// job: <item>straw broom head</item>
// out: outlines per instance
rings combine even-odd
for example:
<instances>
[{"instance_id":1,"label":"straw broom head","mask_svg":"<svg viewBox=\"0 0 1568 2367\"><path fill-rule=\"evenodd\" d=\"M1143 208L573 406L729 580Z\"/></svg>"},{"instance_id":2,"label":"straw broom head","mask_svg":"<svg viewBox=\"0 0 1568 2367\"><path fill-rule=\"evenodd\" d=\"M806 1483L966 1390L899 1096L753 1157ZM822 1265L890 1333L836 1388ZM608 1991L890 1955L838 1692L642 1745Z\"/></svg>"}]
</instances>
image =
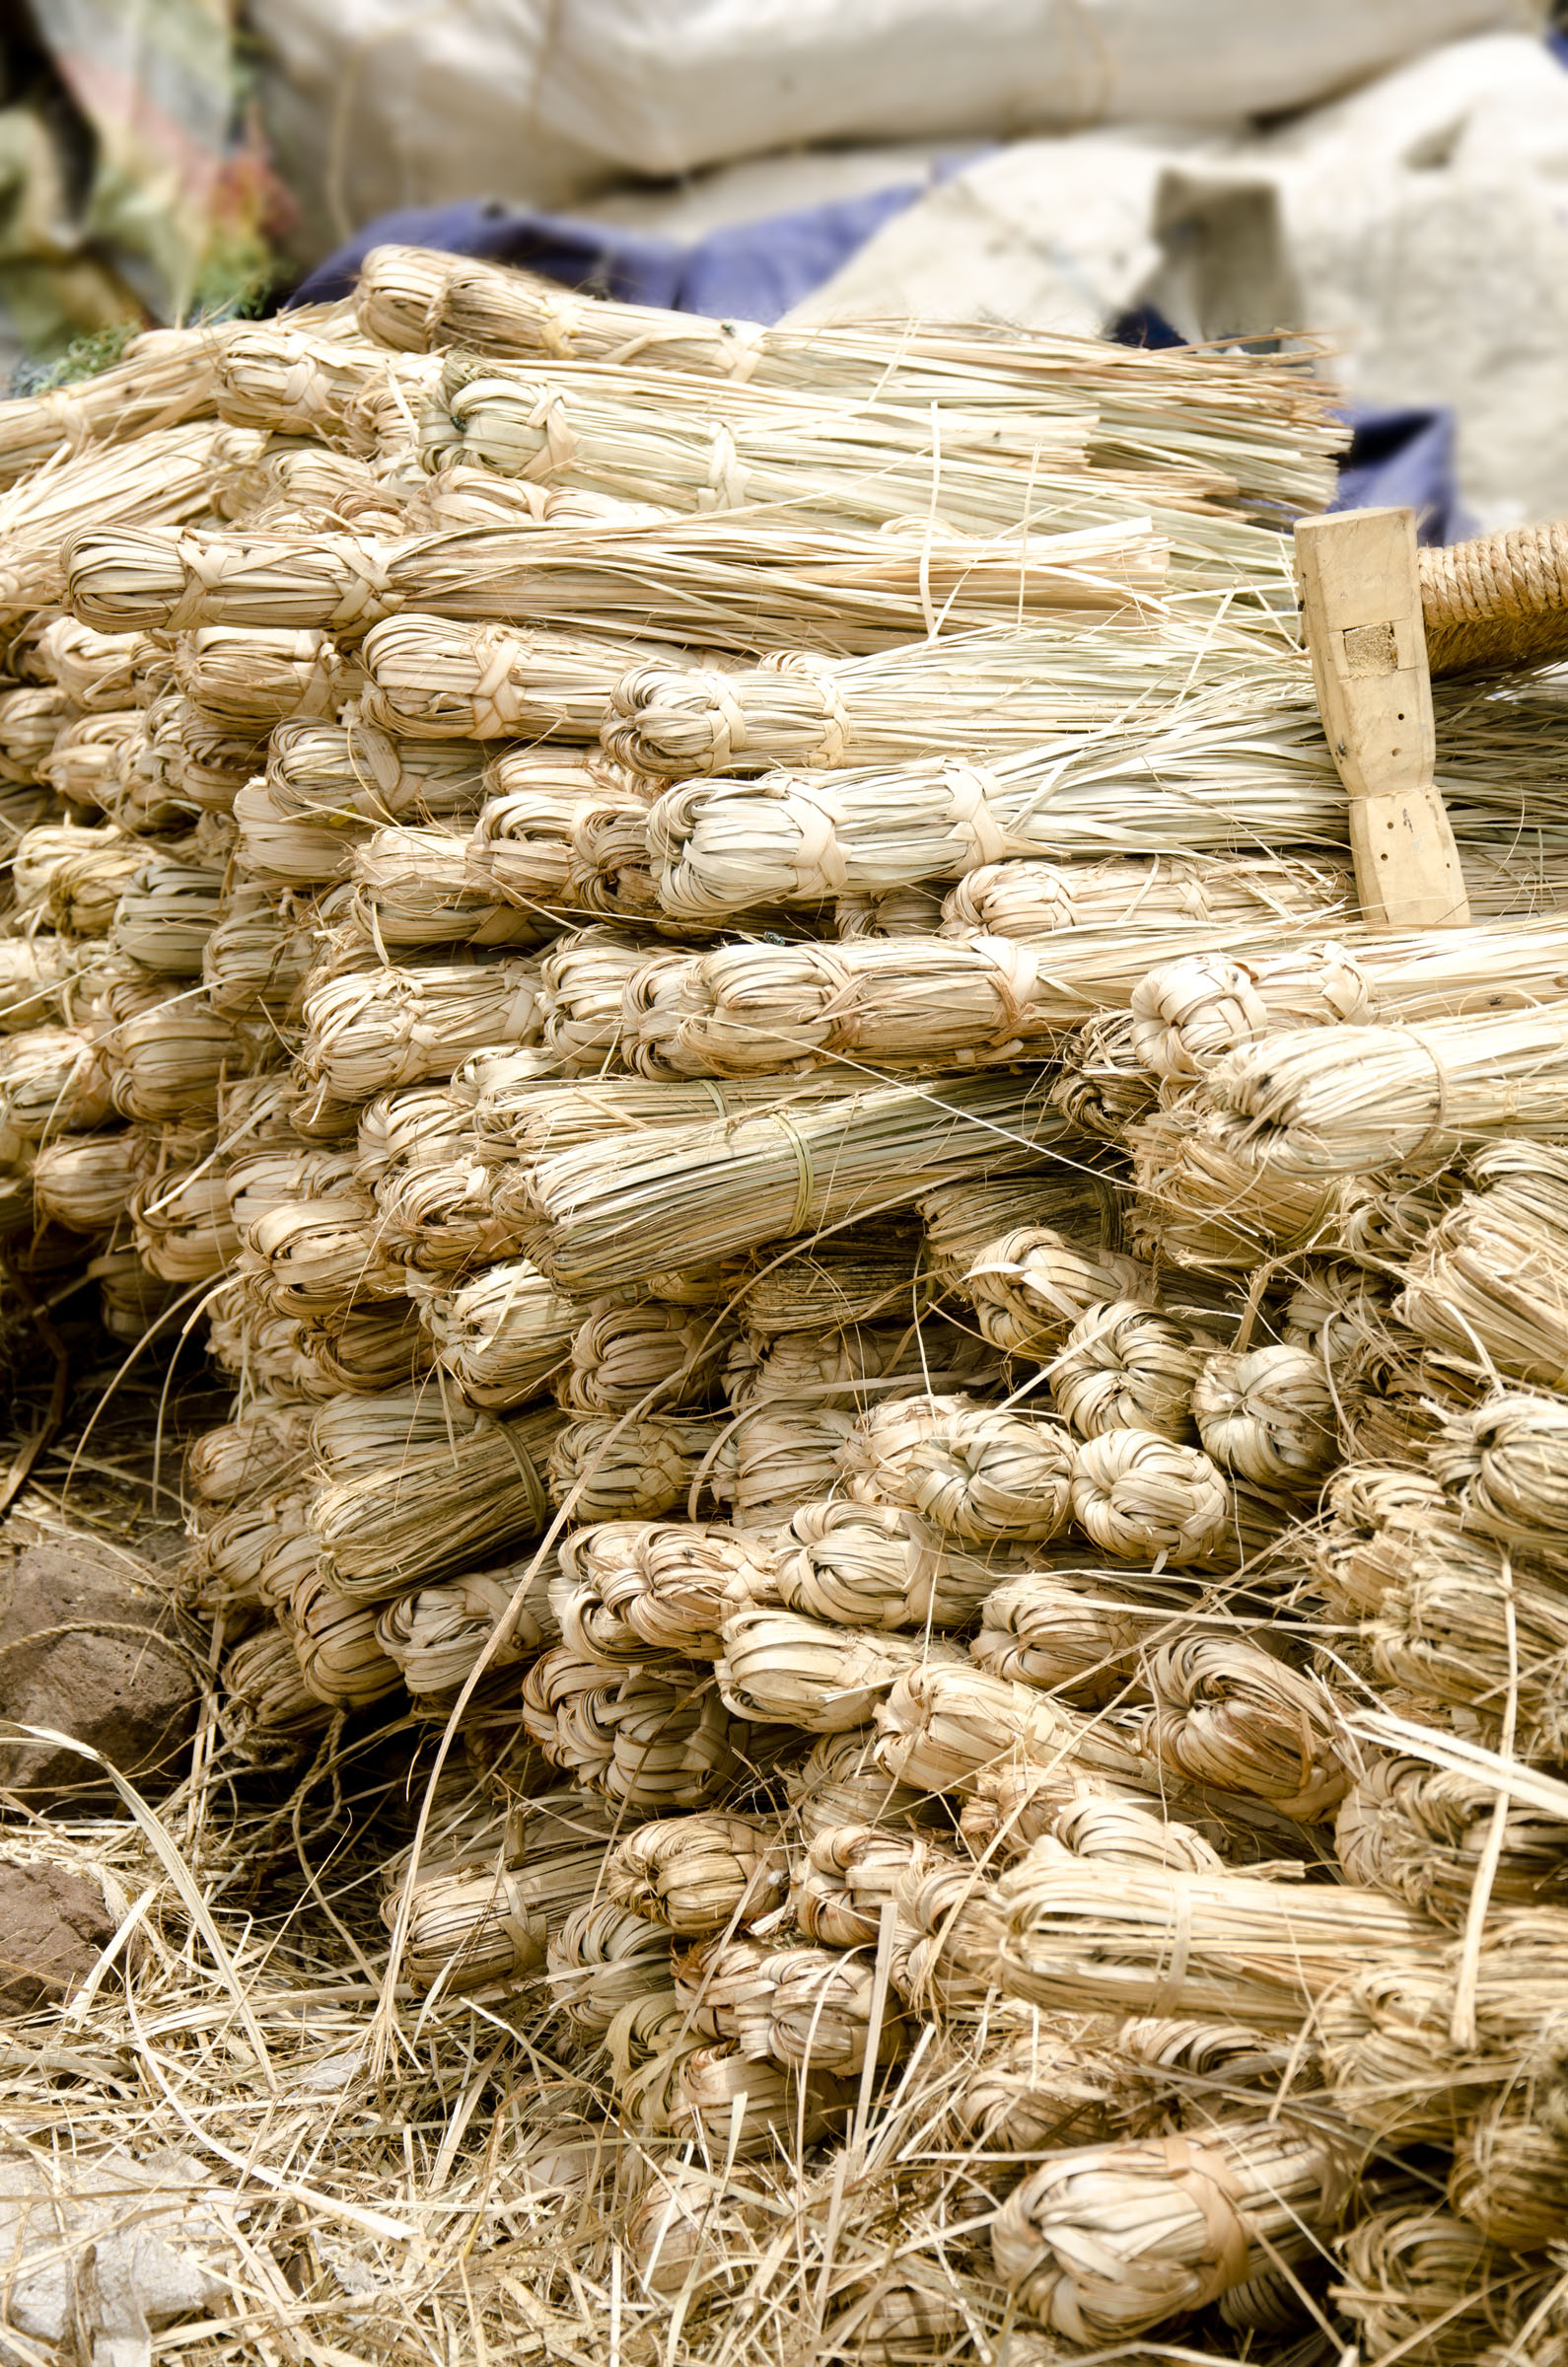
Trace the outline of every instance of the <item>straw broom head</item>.
<instances>
[{"instance_id":1,"label":"straw broom head","mask_svg":"<svg viewBox=\"0 0 1568 2367\"><path fill-rule=\"evenodd\" d=\"M334 1711L363 1708L398 1689L402 1678L396 1663L387 1655L378 1636L376 1608L345 1599L314 1568L295 1588L288 1608L302 1675L308 1689Z\"/></svg>"},{"instance_id":2,"label":"straw broom head","mask_svg":"<svg viewBox=\"0 0 1568 2367\"><path fill-rule=\"evenodd\" d=\"M549 1561L535 1569L532 1556L518 1563L463 1575L438 1586L422 1588L386 1606L378 1614L377 1635L383 1649L394 1661L410 1694L448 1693L460 1687L511 1606L521 1583L527 1588L504 1640L492 1651L490 1667L514 1667L559 1641L559 1627L548 1602Z\"/></svg>"},{"instance_id":3,"label":"straw broom head","mask_svg":"<svg viewBox=\"0 0 1568 2367\"><path fill-rule=\"evenodd\" d=\"M1352 956L1336 945L1241 960L1222 952L1196 953L1157 967L1134 987L1131 998L1133 1053L1155 1074L1179 1085L1201 1080L1224 1053L1289 1027L1366 1024L1372 1018L1373 998L1366 979Z\"/></svg>"},{"instance_id":4,"label":"straw broom head","mask_svg":"<svg viewBox=\"0 0 1568 2367\"><path fill-rule=\"evenodd\" d=\"M565 1422L551 1443L546 1473L551 1501L559 1507L571 1497L574 1517L588 1523L624 1519L651 1519L674 1513L686 1503L723 1436L722 1425L698 1417L650 1414L634 1420L612 1415L585 1416Z\"/></svg>"},{"instance_id":5,"label":"straw broom head","mask_svg":"<svg viewBox=\"0 0 1568 2367\"><path fill-rule=\"evenodd\" d=\"M191 1441L185 1452L184 1478L186 1490L205 1505L235 1504L247 1495L274 1485L291 1467L302 1466L309 1438L310 1416L304 1409L256 1400L231 1422L207 1429Z\"/></svg>"},{"instance_id":6,"label":"straw broom head","mask_svg":"<svg viewBox=\"0 0 1568 2367\"><path fill-rule=\"evenodd\" d=\"M1004 1681L960 1660L931 1660L901 1676L876 1711L878 1764L892 1778L923 1792L969 1792L977 1789L983 1770L1019 1758L1050 1766L1068 1760L1137 1781L1139 1762L1135 1750L1108 1728L1086 1723L1037 1687Z\"/></svg>"},{"instance_id":7,"label":"straw broom head","mask_svg":"<svg viewBox=\"0 0 1568 2367\"><path fill-rule=\"evenodd\" d=\"M1244 1353L1214 1352L1206 1358L1193 1388L1192 1410L1205 1449L1221 1467L1259 1486L1304 1490L1315 1487L1337 1459L1338 1423L1331 1383L1321 1358L1303 1348L1278 1345Z\"/></svg>"},{"instance_id":8,"label":"straw broom head","mask_svg":"<svg viewBox=\"0 0 1568 2367\"><path fill-rule=\"evenodd\" d=\"M877 1826L846 1825L822 1829L812 1837L804 1862L797 1865L791 1885L790 1909L796 1924L806 1938L824 1947L848 1949L875 1946L887 1911L902 1910L904 1921L920 1885L951 1858L931 1835Z\"/></svg>"},{"instance_id":9,"label":"straw broom head","mask_svg":"<svg viewBox=\"0 0 1568 2367\"><path fill-rule=\"evenodd\" d=\"M788 1882L788 1861L782 1847L763 1827L745 1819L714 1813L652 1821L617 1842L606 1861L605 1895L619 1907L684 1938L702 1938L755 1922L779 1904Z\"/></svg>"},{"instance_id":10,"label":"straw broom head","mask_svg":"<svg viewBox=\"0 0 1568 2367\"><path fill-rule=\"evenodd\" d=\"M1429 1453L1429 1464L1467 1528L1507 1543L1525 1545L1561 1535L1568 1522L1568 1405L1557 1399L1513 1392L1494 1395L1470 1413L1451 1416Z\"/></svg>"},{"instance_id":11,"label":"straw broom head","mask_svg":"<svg viewBox=\"0 0 1568 2367\"><path fill-rule=\"evenodd\" d=\"M1073 1520L1095 1545L1114 1559L1181 1569L1208 1560L1224 1547L1232 1515L1232 1498L1223 1476L1206 1454L1151 1432L1121 1429L1103 1433L1080 1444L1072 1465L1071 1507Z\"/></svg>"},{"instance_id":12,"label":"straw broom head","mask_svg":"<svg viewBox=\"0 0 1568 2367\"><path fill-rule=\"evenodd\" d=\"M1515 2301L1533 2284L1532 2271L1452 2211L1427 2206L1413 2198L1368 2214L1343 2235L1339 2247L1343 2268L1329 2295L1338 2311L1358 2329L1366 2355L1375 2359L1397 2355L1422 2367L1471 2367L1489 2337L1504 2335Z\"/></svg>"},{"instance_id":13,"label":"straw broom head","mask_svg":"<svg viewBox=\"0 0 1568 2367\"><path fill-rule=\"evenodd\" d=\"M1046 1542L1059 1534L1066 1521L1073 1464L1065 1433L1047 1421L997 1411L973 1399L958 1396L887 1400L861 1419L847 1441L840 1459L855 1494L863 1500L890 1502L914 1512L948 1535L975 1542Z\"/></svg>"},{"instance_id":14,"label":"straw broom head","mask_svg":"<svg viewBox=\"0 0 1568 2367\"><path fill-rule=\"evenodd\" d=\"M1117 1299L1151 1303L1155 1294L1152 1274L1135 1260L1068 1238L1048 1227L1033 1227L1009 1234L987 1246L968 1267L962 1287L974 1306L976 1319L986 1337L1006 1351L1045 1360L1065 1346L1069 1331L1093 1306Z\"/></svg>"},{"instance_id":15,"label":"straw broom head","mask_svg":"<svg viewBox=\"0 0 1568 2367\"><path fill-rule=\"evenodd\" d=\"M1492 2242L1516 2253L1532 2253L1558 2241L1568 2198L1568 2140L1531 2116L1526 2099L1502 2098L1488 2105L1460 2138L1449 2184L1450 2206Z\"/></svg>"},{"instance_id":16,"label":"straw broom head","mask_svg":"<svg viewBox=\"0 0 1568 2367\"><path fill-rule=\"evenodd\" d=\"M307 1686L291 1635L275 1619L243 1640L227 1656L222 1667L220 1711L226 1740L242 1758L259 1764L296 1758L304 1743L329 1720L330 1711Z\"/></svg>"},{"instance_id":17,"label":"straw broom head","mask_svg":"<svg viewBox=\"0 0 1568 2367\"><path fill-rule=\"evenodd\" d=\"M557 1386L560 1401L570 1410L593 1414L631 1411L646 1400L664 1412L706 1404L716 1393L719 1373L734 1335L698 1312L649 1302L631 1307L608 1297L589 1305L572 1338L569 1366Z\"/></svg>"}]
</instances>

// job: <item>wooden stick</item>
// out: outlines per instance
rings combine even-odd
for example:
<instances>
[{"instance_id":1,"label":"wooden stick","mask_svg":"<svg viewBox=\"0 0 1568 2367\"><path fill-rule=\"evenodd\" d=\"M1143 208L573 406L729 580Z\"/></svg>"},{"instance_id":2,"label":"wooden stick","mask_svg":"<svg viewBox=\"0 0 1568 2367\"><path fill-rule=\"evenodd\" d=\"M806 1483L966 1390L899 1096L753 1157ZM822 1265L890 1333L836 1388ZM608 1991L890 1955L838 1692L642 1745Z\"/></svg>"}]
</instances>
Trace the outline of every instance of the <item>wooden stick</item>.
<instances>
[{"instance_id":1,"label":"wooden stick","mask_svg":"<svg viewBox=\"0 0 1568 2367\"><path fill-rule=\"evenodd\" d=\"M1306 519L1295 528L1298 579L1323 728L1348 796L1352 852L1364 914L1375 925L1414 929L1463 925L1470 918L1451 825L1434 781L1435 732L1412 510L1384 508Z\"/></svg>"}]
</instances>

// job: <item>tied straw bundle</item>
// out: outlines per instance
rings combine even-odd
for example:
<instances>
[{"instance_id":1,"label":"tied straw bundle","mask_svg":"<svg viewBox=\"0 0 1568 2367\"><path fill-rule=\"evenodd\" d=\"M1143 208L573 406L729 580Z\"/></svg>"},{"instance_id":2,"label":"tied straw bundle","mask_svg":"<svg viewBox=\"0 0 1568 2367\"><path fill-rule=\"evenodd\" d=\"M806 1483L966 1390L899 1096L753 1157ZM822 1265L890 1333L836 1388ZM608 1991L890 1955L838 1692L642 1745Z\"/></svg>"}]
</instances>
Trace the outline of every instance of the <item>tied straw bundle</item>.
<instances>
[{"instance_id":1,"label":"tied straw bundle","mask_svg":"<svg viewBox=\"0 0 1568 2367\"><path fill-rule=\"evenodd\" d=\"M131 340L117 363L69 385L7 402L0 412L0 485L9 485L32 474L58 456L79 454L94 446L118 446L213 413L215 387L215 365L223 334L208 328L150 330Z\"/></svg>"}]
</instances>

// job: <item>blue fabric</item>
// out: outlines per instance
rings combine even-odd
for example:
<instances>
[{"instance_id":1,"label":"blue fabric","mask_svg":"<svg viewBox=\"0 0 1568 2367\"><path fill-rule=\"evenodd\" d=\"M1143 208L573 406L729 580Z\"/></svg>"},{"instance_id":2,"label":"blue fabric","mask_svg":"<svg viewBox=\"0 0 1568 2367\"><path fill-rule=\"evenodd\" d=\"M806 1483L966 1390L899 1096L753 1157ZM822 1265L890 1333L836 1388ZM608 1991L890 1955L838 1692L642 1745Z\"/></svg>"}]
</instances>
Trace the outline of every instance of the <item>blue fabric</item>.
<instances>
[{"instance_id":1,"label":"blue fabric","mask_svg":"<svg viewBox=\"0 0 1568 2367\"><path fill-rule=\"evenodd\" d=\"M421 246L524 267L575 289L664 309L770 323L827 278L884 223L924 193L924 184L910 181L871 193L721 228L688 245L606 225L477 201L449 207L408 209L381 216L320 264L287 300L290 305L333 300L351 291L367 251L382 243Z\"/></svg>"},{"instance_id":2,"label":"blue fabric","mask_svg":"<svg viewBox=\"0 0 1568 2367\"><path fill-rule=\"evenodd\" d=\"M1375 408L1351 405L1343 414L1353 427L1352 445L1341 462L1334 511L1384 506L1411 507L1416 511L1418 540L1430 545L1461 540L1475 531L1459 503L1455 467L1456 422L1453 411L1442 407Z\"/></svg>"},{"instance_id":3,"label":"blue fabric","mask_svg":"<svg viewBox=\"0 0 1568 2367\"><path fill-rule=\"evenodd\" d=\"M1568 32L1554 30L1546 37L1548 46L1564 66L1568 66Z\"/></svg>"}]
</instances>

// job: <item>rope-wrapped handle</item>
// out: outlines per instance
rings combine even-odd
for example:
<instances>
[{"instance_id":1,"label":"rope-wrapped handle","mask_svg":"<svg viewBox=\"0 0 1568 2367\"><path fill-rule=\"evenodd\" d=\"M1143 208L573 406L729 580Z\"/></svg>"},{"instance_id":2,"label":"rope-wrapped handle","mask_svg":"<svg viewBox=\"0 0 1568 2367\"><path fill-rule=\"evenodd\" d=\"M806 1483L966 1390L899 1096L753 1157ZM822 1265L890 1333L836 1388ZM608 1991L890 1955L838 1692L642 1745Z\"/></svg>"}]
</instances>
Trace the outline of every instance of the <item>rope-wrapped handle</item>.
<instances>
[{"instance_id":1,"label":"rope-wrapped handle","mask_svg":"<svg viewBox=\"0 0 1568 2367\"><path fill-rule=\"evenodd\" d=\"M1508 669L1568 659L1568 522L1517 528L1444 548L1424 548L1419 555L1422 604L1431 672L1435 677L1480 667Z\"/></svg>"}]
</instances>

